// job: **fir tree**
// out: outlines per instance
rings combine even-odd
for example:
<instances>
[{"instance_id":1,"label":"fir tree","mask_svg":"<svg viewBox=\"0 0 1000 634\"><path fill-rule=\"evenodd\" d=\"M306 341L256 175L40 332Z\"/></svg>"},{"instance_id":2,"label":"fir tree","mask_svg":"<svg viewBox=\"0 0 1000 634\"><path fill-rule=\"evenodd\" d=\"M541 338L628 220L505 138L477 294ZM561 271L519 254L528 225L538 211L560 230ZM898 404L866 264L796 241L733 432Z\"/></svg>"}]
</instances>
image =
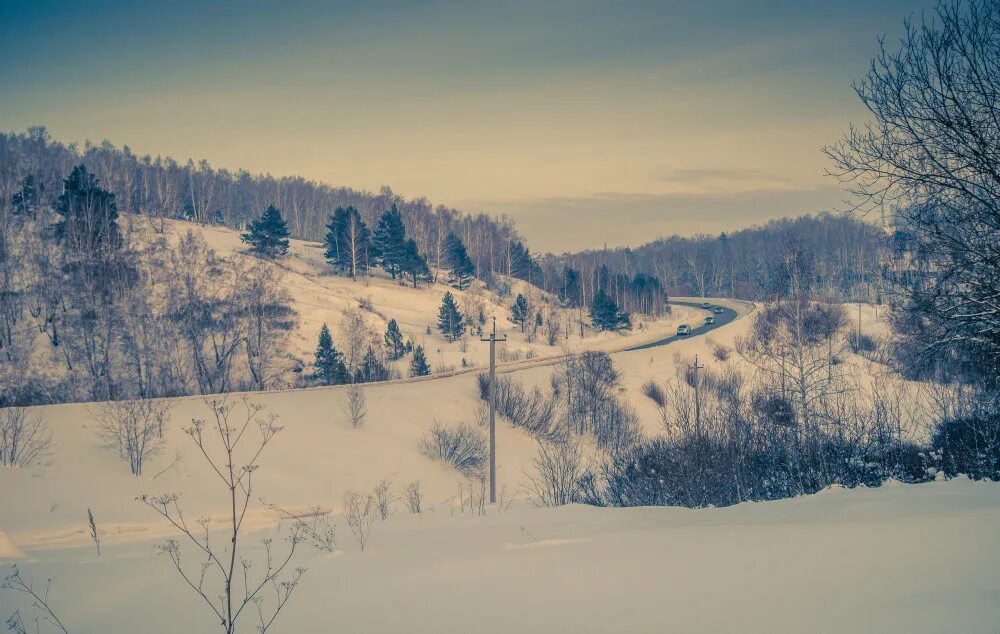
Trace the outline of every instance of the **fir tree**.
<instances>
[{"instance_id":1,"label":"fir tree","mask_svg":"<svg viewBox=\"0 0 1000 634\"><path fill-rule=\"evenodd\" d=\"M620 310L614 300L610 298L603 289L599 289L595 294L589 313L593 325L603 331L610 331L631 330L632 326L629 315L625 312Z\"/></svg>"},{"instance_id":2,"label":"fir tree","mask_svg":"<svg viewBox=\"0 0 1000 634\"><path fill-rule=\"evenodd\" d=\"M445 292L439 312L438 328L449 342L458 339L464 333L465 327L462 316L455 303L454 298L450 292Z\"/></svg>"},{"instance_id":3,"label":"fir tree","mask_svg":"<svg viewBox=\"0 0 1000 634\"><path fill-rule=\"evenodd\" d=\"M459 290L463 290L471 277L475 275L475 266L468 254L465 246L455 233L449 233L446 240L445 248L447 257L447 261L451 274L452 278L455 282Z\"/></svg>"},{"instance_id":4,"label":"fir tree","mask_svg":"<svg viewBox=\"0 0 1000 634\"><path fill-rule=\"evenodd\" d=\"M430 375L431 369L427 362L423 347L418 345L414 348L410 366L410 377L423 376Z\"/></svg>"},{"instance_id":5,"label":"fir tree","mask_svg":"<svg viewBox=\"0 0 1000 634\"><path fill-rule=\"evenodd\" d=\"M248 231L241 236L242 242L250 245L253 252L263 257L270 258L280 257L287 254L289 242L287 238L289 234L287 225L280 212L274 205L270 205L260 218L249 225Z\"/></svg>"},{"instance_id":6,"label":"fir tree","mask_svg":"<svg viewBox=\"0 0 1000 634\"><path fill-rule=\"evenodd\" d=\"M523 334L529 313L529 306L527 300L524 295L519 293L516 298L511 310L511 319L517 326L518 324Z\"/></svg>"},{"instance_id":7,"label":"fir tree","mask_svg":"<svg viewBox=\"0 0 1000 634\"><path fill-rule=\"evenodd\" d=\"M373 239L375 260L395 279L402 269L406 245L405 226L397 207L394 203L391 208L382 215L375 230Z\"/></svg>"},{"instance_id":8,"label":"fir tree","mask_svg":"<svg viewBox=\"0 0 1000 634\"><path fill-rule=\"evenodd\" d=\"M364 274L367 270L368 260L372 249L370 232L357 210L350 207L338 207L331 218L331 222L327 226L328 231L325 238L326 251L325 256L328 262L340 273L356 278L359 273Z\"/></svg>"},{"instance_id":9,"label":"fir tree","mask_svg":"<svg viewBox=\"0 0 1000 634\"><path fill-rule=\"evenodd\" d=\"M348 371L343 360L343 355L334 347L328 326L324 323L320 333L313 366L315 371L313 376L325 385L336 385L346 383L348 379Z\"/></svg>"},{"instance_id":10,"label":"fir tree","mask_svg":"<svg viewBox=\"0 0 1000 634\"><path fill-rule=\"evenodd\" d=\"M406 347L404 343L403 336L395 319L391 319L388 323L384 338L385 344L389 359L394 360L400 359L406 352Z\"/></svg>"},{"instance_id":11,"label":"fir tree","mask_svg":"<svg viewBox=\"0 0 1000 634\"><path fill-rule=\"evenodd\" d=\"M400 265L401 272L409 276L412 281L413 288L418 288L418 282L430 283L432 277L425 258L419 253L417 245L415 241L411 239L405 242L403 254Z\"/></svg>"}]
</instances>

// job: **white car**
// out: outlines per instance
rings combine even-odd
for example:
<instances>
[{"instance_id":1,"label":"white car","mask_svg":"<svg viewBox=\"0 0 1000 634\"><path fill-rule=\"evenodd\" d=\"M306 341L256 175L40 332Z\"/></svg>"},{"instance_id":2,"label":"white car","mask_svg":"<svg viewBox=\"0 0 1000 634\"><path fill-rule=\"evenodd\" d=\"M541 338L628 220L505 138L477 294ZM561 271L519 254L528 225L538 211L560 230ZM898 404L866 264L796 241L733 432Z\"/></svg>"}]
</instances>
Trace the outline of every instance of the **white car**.
<instances>
[{"instance_id":1,"label":"white car","mask_svg":"<svg viewBox=\"0 0 1000 634\"><path fill-rule=\"evenodd\" d=\"M718 306L713 308L713 313L718 314L722 314L724 309Z\"/></svg>"},{"instance_id":2,"label":"white car","mask_svg":"<svg viewBox=\"0 0 1000 634\"><path fill-rule=\"evenodd\" d=\"M690 334L690 327L686 324L680 324L677 329L677 336L681 336Z\"/></svg>"},{"instance_id":3,"label":"white car","mask_svg":"<svg viewBox=\"0 0 1000 634\"><path fill-rule=\"evenodd\" d=\"M708 302L703 302L701 306L701 307L706 309L711 308L711 304Z\"/></svg>"}]
</instances>

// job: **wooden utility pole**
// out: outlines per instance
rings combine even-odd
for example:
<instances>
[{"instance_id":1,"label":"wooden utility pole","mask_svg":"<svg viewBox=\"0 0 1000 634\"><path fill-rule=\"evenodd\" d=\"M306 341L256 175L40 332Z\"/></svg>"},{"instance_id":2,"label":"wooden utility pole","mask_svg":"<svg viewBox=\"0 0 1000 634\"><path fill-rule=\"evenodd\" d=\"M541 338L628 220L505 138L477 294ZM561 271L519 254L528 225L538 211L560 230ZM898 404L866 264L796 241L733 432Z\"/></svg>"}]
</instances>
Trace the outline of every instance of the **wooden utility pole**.
<instances>
[{"instance_id":1,"label":"wooden utility pole","mask_svg":"<svg viewBox=\"0 0 1000 634\"><path fill-rule=\"evenodd\" d=\"M700 391L699 370L704 368L704 366L698 364L698 357L696 354L695 357L694 364L689 366L689 369L693 371L693 377L695 396L695 411L696 435L700 438L701 434L700 413Z\"/></svg>"},{"instance_id":2,"label":"wooden utility pole","mask_svg":"<svg viewBox=\"0 0 1000 634\"><path fill-rule=\"evenodd\" d=\"M481 338L482 341L490 343L489 397L489 466L490 500L491 505L496 502L496 460L495 437L495 406L496 396L495 383L496 379L495 364L495 347L497 342L506 342L506 335L498 338L496 332L496 319L494 316L492 331L488 338Z\"/></svg>"}]
</instances>

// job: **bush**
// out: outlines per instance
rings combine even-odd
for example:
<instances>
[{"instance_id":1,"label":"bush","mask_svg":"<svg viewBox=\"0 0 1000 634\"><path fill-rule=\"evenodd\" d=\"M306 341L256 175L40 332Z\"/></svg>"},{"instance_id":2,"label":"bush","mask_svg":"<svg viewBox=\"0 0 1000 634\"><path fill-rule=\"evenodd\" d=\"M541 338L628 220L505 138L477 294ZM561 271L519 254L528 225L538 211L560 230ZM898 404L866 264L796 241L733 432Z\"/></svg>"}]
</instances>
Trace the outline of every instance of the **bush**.
<instances>
[{"instance_id":1,"label":"bush","mask_svg":"<svg viewBox=\"0 0 1000 634\"><path fill-rule=\"evenodd\" d=\"M549 440L563 439L564 433L557 421L557 402L555 396L548 396L537 387L529 392L518 382L507 376L497 376L496 381L496 411L515 427L519 427L542 439ZM476 376L480 398L488 404L489 398L489 376L485 373L481 373Z\"/></svg>"},{"instance_id":2,"label":"bush","mask_svg":"<svg viewBox=\"0 0 1000 634\"><path fill-rule=\"evenodd\" d=\"M585 472L582 452L575 442L567 441L554 443L544 441L539 444L538 452L533 462L533 471L528 477L529 481L528 488L532 502L539 506L552 507L578 502L581 497L581 481Z\"/></svg>"},{"instance_id":3,"label":"bush","mask_svg":"<svg viewBox=\"0 0 1000 634\"><path fill-rule=\"evenodd\" d=\"M985 479L1000 480L1000 417L995 414L981 414L977 416L944 420L937 427L932 438L931 445L946 475L951 476L963 474L975 479Z\"/></svg>"},{"instance_id":4,"label":"bush","mask_svg":"<svg viewBox=\"0 0 1000 634\"><path fill-rule=\"evenodd\" d=\"M729 347L712 341L711 345L712 353L715 358L720 361L727 361L729 358L732 351Z\"/></svg>"},{"instance_id":5,"label":"bush","mask_svg":"<svg viewBox=\"0 0 1000 634\"><path fill-rule=\"evenodd\" d=\"M40 415L30 415L25 408L13 407L0 410L0 466L11 467L28 467L41 461L51 454L52 447L51 435Z\"/></svg>"},{"instance_id":6,"label":"bush","mask_svg":"<svg viewBox=\"0 0 1000 634\"><path fill-rule=\"evenodd\" d=\"M98 434L108 447L118 452L121 458L128 462L133 475L138 476L142 474L143 466L147 458L156 454L165 442L165 432L169 411L172 405L170 401L141 398L133 400L112 401L102 405L98 419Z\"/></svg>"},{"instance_id":7,"label":"bush","mask_svg":"<svg viewBox=\"0 0 1000 634\"><path fill-rule=\"evenodd\" d=\"M436 422L420 443L421 453L434 460L439 460L450 464L460 471L468 475L481 473L487 457L487 439L483 431L476 426L466 423L459 423L450 427Z\"/></svg>"},{"instance_id":8,"label":"bush","mask_svg":"<svg viewBox=\"0 0 1000 634\"><path fill-rule=\"evenodd\" d=\"M648 380L642 387L643 394L651 400L660 408L666 407L666 396L662 386L661 386L653 380Z\"/></svg>"}]
</instances>

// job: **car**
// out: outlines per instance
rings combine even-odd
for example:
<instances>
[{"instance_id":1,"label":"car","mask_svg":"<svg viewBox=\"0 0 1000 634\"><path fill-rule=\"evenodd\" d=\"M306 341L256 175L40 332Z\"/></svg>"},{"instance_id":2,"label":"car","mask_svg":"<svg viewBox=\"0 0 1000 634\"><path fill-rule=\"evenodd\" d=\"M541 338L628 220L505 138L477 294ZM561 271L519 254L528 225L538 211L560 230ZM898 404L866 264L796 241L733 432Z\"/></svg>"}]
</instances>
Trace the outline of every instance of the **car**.
<instances>
[{"instance_id":1,"label":"car","mask_svg":"<svg viewBox=\"0 0 1000 634\"><path fill-rule=\"evenodd\" d=\"M721 307L717 307L719 306L713 308L713 313L718 314L722 314L724 311L725 310Z\"/></svg>"},{"instance_id":2,"label":"car","mask_svg":"<svg viewBox=\"0 0 1000 634\"><path fill-rule=\"evenodd\" d=\"M715 323L715 318L712 316L707 316L709 317L705 317L704 322L706 325L710 325Z\"/></svg>"},{"instance_id":3,"label":"car","mask_svg":"<svg viewBox=\"0 0 1000 634\"><path fill-rule=\"evenodd\" d=\"M686 324L680 324L677 329L677 336L681 336L690 334L690 327Z\"/></svg>"},{"instance_id":4,"label":"car","mask_svg":"<svg viewBox=\"0 0 1000 634\"><path fill-rule=\"evenodd\" d=\"M711 304L709 302L705 302L703 303L702 303L701 307L706 309L711 308Z\"/></svg>"}]
</instances>

